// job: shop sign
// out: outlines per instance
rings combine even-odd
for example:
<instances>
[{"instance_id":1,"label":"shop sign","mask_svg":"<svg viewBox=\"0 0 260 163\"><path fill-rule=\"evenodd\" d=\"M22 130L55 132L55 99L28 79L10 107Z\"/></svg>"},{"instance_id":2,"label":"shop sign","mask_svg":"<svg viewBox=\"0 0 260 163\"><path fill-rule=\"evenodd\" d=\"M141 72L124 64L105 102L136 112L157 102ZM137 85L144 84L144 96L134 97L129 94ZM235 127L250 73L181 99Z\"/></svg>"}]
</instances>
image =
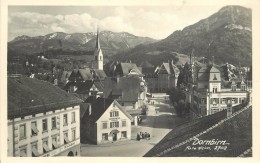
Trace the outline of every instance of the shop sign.
<instances>
[{"instance_id":1,"label":"shop sign","mask_svg":"<svg viewBox=\"0 0 260 163\"><path fill-rule=\"evenodd\" d=\"M80 143L80 139L77 140L72 142L62 146L62 147L59 148L52 151L41 156L42 157L49 157L54 156L72 147Z\"/></svg>"},{"instance_id":2,"label":"shop sign","mask_svg":"<svg viewBox=\"0 0 260 163\"><path fill-rule=\"evenodd\" d=\"M118 121L116 120L120 119L120 117L112 117L114 118L109 118L109 120L114 121Z\"/></svg>"}]
</instances>

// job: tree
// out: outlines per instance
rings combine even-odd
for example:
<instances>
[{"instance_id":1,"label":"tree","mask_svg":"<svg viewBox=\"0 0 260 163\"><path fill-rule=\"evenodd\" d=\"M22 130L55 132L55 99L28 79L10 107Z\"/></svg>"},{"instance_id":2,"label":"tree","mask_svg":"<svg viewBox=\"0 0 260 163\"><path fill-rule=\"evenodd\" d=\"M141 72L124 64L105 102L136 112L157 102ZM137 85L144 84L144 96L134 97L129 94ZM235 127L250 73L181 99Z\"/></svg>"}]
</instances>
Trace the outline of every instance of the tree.
<instances>
[{"instance_id":1,"label":"tree","mask_svg":"<svg viewBox=\"0 0 260 163\"><path fill-rule=\"evenodd\" d=\"M174 88L169 91L169 95L170 101L171 101L173 105L177 115L180 116L181 116L188 111L186 111L187 109L185 105L185 101L186 97L185 93L182 89L178 88Z\"/></svg>"},{"instance_id":2,"label":"tree","mask_svg":"<svg viewBox=\"0 0 260 163\"><path fill-rule=\"evenodd\" d=\"M189 64L188 65L187 61L183 68L181 68L179 76L178 75L177 87L185 86L189 85L188 84L191 80L192 76L191 72L191 68Z\"/></svg>"}]
</instances>

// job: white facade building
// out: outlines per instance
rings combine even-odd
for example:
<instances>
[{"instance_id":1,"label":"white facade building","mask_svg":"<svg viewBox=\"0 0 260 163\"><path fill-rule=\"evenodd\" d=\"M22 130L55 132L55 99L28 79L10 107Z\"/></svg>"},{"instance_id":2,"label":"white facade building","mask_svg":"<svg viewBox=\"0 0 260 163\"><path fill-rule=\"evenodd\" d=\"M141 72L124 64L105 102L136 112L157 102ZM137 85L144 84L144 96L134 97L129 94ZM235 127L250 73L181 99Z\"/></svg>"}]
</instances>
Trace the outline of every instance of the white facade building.
<instances>
[{"instance_id":1,"label":"white facade building","mask_svg":"<svg viewBox=\"0 0 260 163\"><path fill-rule=\"evenodd\" d=\"M81 121L82 128L81 133L82 131L82 137L83 137L97 144L107 143L115 141L130 140L131 138L131 122L132 118L130 114L126 112L126 110L116 101L111 99L99 98L94 101L94 102L85 113Z\"/></svg>"},{"instance_id":2,"label":"white facade building","mask_svg":"<svg viewBox=\"0 0 260 163\"><path fill-rule=\"evenodd\" d=\"M80 109L79 104L81 100L46 82L33 79L22 78L20 79L9 79L8 96L8 121L8 156L19 157L36 157L59 156L80 156ZM16 103L22 98L22 102ZM34 94L34 97L27 94ZM45 97L50 93L49 97ZM40 101L40 95L42 101ZM64 99L64 102L60 101ZM19 84L21 81L22 85Z\"/></svg>"},{"instance_id":3,"label":"white facade building","mask_svg":"<svg viewBox=\"0 0 260 163\"><path fill-rule=\"evenodd\" d=\"M193 108L192 113L194 114L193 117L208 115L213 114L217 112L227 108L228 100L230 100L233 106L248 103L251 99L251 90L242 79L242 81L234 81L230 82L224 86L223 85L220 72L215 66L205 66L200 69L198 73L198 79L197 86L193 87L188 93L187 101L190 103L194 103L197 109Z\"/></svg>"}]
</instances>

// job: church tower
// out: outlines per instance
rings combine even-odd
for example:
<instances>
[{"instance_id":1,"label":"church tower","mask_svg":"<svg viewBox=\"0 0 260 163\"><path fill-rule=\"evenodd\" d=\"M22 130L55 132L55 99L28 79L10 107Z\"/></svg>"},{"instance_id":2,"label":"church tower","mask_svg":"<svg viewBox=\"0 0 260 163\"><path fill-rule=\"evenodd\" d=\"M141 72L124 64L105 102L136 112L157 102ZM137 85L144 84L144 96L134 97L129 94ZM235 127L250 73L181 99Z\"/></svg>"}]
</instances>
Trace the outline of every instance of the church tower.
<instances>
[{"instance_id":1,"label":"church tower","mask_svg":"<svg viewBox=\"0 0 260 163\"><path fill-rule=\"evenodd\" d=\"M103 56L102 51L100 47L99 36L99 29L97 29L97 32L96 45L94 52L94 56L93 67L95 69L103 70Z\"/></svg>"}]
</instances>

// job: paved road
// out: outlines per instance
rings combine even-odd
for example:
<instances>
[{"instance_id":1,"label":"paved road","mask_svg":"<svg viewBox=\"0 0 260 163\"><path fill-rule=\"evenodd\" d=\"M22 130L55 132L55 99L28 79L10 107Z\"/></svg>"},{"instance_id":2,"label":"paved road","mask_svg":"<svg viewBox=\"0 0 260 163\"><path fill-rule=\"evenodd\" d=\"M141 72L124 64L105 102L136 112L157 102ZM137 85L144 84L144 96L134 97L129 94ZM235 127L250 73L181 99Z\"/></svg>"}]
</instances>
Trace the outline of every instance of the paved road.
<instances>
[{"instance_id":1,"label":"paved road","mask_svg":"<svg viewBox=\"0 0 260 163\"><path fill-rule=\"evenodd\" d=\"M165 94L155 94L154 105L149 105L147 115L140 126L132 126L132 140L118 142L107 144L99 145L81 144L81 156L111 156L116 157L114 156L125 157L140 157L147 153L152 147L156 144L172 129L176 126L186 120L175 116L172 108L165 99ZM150 133L152 139L146 140L136 141L136 134L141 131Z\"/></svg>"}]
</instances>

